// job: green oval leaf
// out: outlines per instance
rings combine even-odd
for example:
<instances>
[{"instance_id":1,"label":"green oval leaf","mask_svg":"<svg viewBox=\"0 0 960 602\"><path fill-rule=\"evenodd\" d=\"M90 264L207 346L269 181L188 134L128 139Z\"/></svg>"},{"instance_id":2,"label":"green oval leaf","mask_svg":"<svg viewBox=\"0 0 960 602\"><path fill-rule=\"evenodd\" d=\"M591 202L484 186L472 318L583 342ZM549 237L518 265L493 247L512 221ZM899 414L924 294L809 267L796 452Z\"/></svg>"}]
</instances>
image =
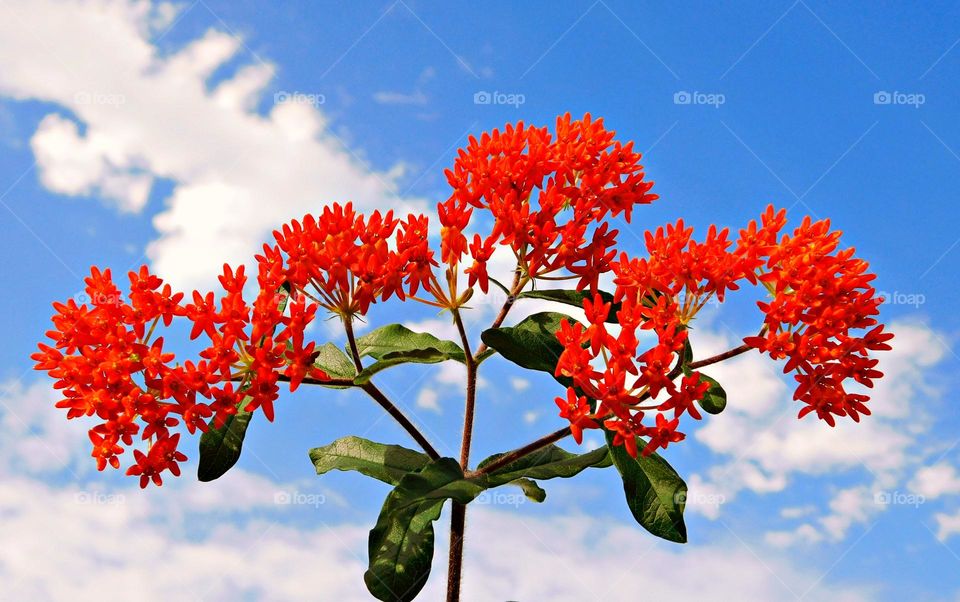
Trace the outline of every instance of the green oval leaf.
<instances>
[{"instance_id":1,"label":"green oval leaf","mask_svg":"<svg viewBox=\"0 0 960 602\"><path fill-rule=\"evenodd\" d=\"M553 312L541 312L527 317L515 326L489 329L481 333L481 338L486 345L500 353L504 358L526 369L546 372L553 375L558 360L563 349L555 334L564 320L574 321L574 319L564 314Z\"/></svg>"},{"instance_id":2,"label":"green oval leaf","mask_svg":"<svg viewBox=\"0 0 960 602\"><path fill-rule=\"evenodd\" d=\"M710 387L702 399L698 403L705 412L712 414L719 414L725 409L727 402L727 396L725 391L719 383L714 379L700 372L700 379L710 383Z\"/></svg>"},{"instance_id":3,"label":"green oval leaf","mask_svg":"<svg viewBox=\"0 0 960 602\"><path fill-rule=\"evenodd\" d=\"M457 461L450 458L442 458L428 464L419 472L405 475L387 497L375 527L371 530L368 542L370 562L364 580L370 593L380 601L407 602L414 599L426 583L430 573L434 547L433 522L438 519L445 500L450 499L467 504L484 490L482 486L466 480Z\"/></svg>"},{"instance_id":4,"label":"green oval leaf","mask_svg":"<svg viewBox=\"0 0 960 602\"><path fill-rule=\"evenodd\" d=\"M336 379L351 379L355 377L356 373L356 369L353 363L346 354L333 344L328 342L320 346L317 350L314 365L325 372L330 377ZM343 385L320 385L328 388L337 389L345 389L350 387Z\"/></svg>"},{"instance_id":5,"label":"green oval leaf","mask_svg":"<svg viewBox=\"0 0 960 602\"><path fill-rule=\"evenodd\" d=\"M465 358L462 348L452 341L440 339L428 333L417 333L400 324L392 324L380 328L356 339L358 350L361 356L370 356L377 360L386 360L393 354L399 354L417 351L426 351L430 350L443 355L448 359L464 362Z\"/></svg>"},{"instance_id":6,"label":"green oval leaf","mask_svg":"<svg viewBox=\"0 0 960 602\"><path fill-rule=\"evenodd\" d=\"M430 364L450 360L465 362L465 354L461 347L454 342L440 339L428 333L417 333L399 324L392 324L378 329L357 339L357 346L361 357L369 356L378 361L363 369L357 376L355 382L362 385L368 382L376 373L399 364L408 363Z\"/></svg>"},{"instance_id":7,"label":"green oval leaf","mask_svg":"<svg viewBox=\"0 0 960 602\"><path fill-rule=\"evenodd\" d=\"M242 409L248 403L248 399L244 398L238 405L236 414L228 418L222 428L215 429L211 421L209 429L201 436L199 446L198 481L205 482L216 480L232 468L240 457L245 434L253 414Z\"/></svg>"},{"instance_id":8,"label":"green oval leaf","mask_svg":"<svg viewBox=\"0 0 960 602\"><path fill-rule=\"evenodd\" d=\"M545 480L555 478L567 478L572 477L589 467L603 468L611 465L608 451L605 446L583 454L574 454L554 445L549 445L502 467L486 475L486 484L491 488L524 478ZM496 454L479 463L478 470L490 464L505 454Z\"/></svg>"},{"instance_id":9,"label":"green oval leaf","mask_svg":"<svg viewBox=\"0 0 960 602\"><path fill-rule=\"evenodd\" d=\"M431 460L426 454L395 445L386 445L351 435L337 440L326 446L311 449L309 455L319 476L332 470L355 471L392 485L397 485L406 474L422 470Z\"/></svg>"},{"instance_id":10,"label":"green oval leaf","mask_svg":"<svg viewBox=\"0 0 960 602\"><path fill-rule=\"evenodd\" d=\"M683 515L687 490L686 484L674 469L661 457L655 453L645 457L640 453L635 459L621 446L613 446L613 434L608 431L606 435L611 458L621 475L628 506L636 521L652 534L672 542L684 543L688 540Z\"/></svg>"},{"instance_id":11,"label":"green oval leaf","mask_svg":"<svg viewBox=\"0 0 960 602\"><path fill-rule=\"evenodd\" d=\"M510 482L509 484L519 487L527 498L537 503L541 503L545 501L546 497L546 491L539 486L535 481L525 478L521 478Z\"/></svg>"}]
</instances>

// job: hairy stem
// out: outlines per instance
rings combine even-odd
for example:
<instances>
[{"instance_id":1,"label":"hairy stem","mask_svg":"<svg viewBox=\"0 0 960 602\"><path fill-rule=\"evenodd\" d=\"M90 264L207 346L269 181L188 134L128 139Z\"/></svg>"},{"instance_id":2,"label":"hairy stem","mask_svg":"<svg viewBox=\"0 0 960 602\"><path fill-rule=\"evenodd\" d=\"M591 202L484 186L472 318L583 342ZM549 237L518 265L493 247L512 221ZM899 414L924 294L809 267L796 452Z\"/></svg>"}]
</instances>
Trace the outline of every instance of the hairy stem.
<instances>
[{"instance_id":1,"label":"hairy stem","mask_svg":"<svg viewBox=\"0 0 960 602\"><path fill-rule=\"evenodd\" d=\"M475 410L476 394L477 365L471 350L468 336L458 309L453 309L452 313L463 345L467 375L464 420L461 444L460 463L463 470L468 470ZM450 532L450 544L448 560L447 602L458 602L460 598L460 587L462 574L463 542L465 528L466 506L454 501L452 505Z\"/></svg>"},{"instance_id":2,"label":"hairy stem","mask_svg":"<svg viewBox=\"0 0 960 602\"><path fill-rule=\"evenodd\" d=\"M471 351L468 337L460 313L456 308L452 312L464 349L467 372L464 423L461 447L460 462L463 471L468 473L476 400L477 363L474 355ZM466 505L454 502L452 506L450 532L450 546L448 560L447 602L459 602L460 598L463 556L463 542L465 529ZM498 328L503 322L525 283L518 268L506 301L490 328ZM476 350L477 354L483 353L488 348L482 343Z\"/></svg>"},{"instance_id":3,"label":"hairy stem","mask_svg":"<svg viewBox=\"0 0 960 602\"><path fill-rule=\"evenodd\" d=\"M732 358L747 352L754 348L749 345L744 344L719 354L688 364L688 367L692 369L696 369Z\"/></svg>"},{"instance_id":4,"label":"hairy stem","mask_svg":"<svg viewBox=\"0 0 960 602\"><path fill-rule=\"evenodd\" d=\"M560 440L570 435L572 431L568 426L542 437L524 446L506 454L477 471L473 472L470 476L477 476L491 473L492 472Z\"/></svg>"},{"instance_id":5,"label":"hairy stem","mask_svg":"<svg viewBox=\"0 0 960 602\"><path fill-rule=\"evenodd\" d=\"M342 319L349 347L354 364L358 373L364 369L356 342L352 324L352 317L348 315L343 315Z\"/></svg>"},{"instance_id":6,"label":"hairy stem","mask_svg":"<svg viewBox=\"0 0 960 602\"><path fill-rule=\"evenodd\" d=\"M439 459L441 456L420 431L392 401L378 388L370 381L360 387L372 398L392 417L396 420L433 460ZM358 374L363 370L363 366L352 326L352 317L343 315L343 322L352 358Z\"/></svg>"},{"instance_id":7,"label":"hairy stem","mask_svg":"<svg viewBox=\"0 0 960 602\"><path fill-rule=\"evenodd\" d=\"M511 309L523 287L526 285L527 281L523 280L519 268L515 273L514 279L510 289L510 293L501 309L490 328L499 328L502 324ZM476 351L477 356L483 353L487 350L486 344L481 344Z\"/></svg>"},{"instance_id":8,"label":"hairy stem","mask_svg":"<svg viewBox=\"0 0 960 602\"><path fill-rule=\"evenodd\" d=\"M463 547L463 537L465 526L466 505L453 502L451 514L450 543L448 559L448 576L446 602L459 602L462 573Z\"/></svg>"},{"instance_id":9,"label":"hairy stem","mask_svg":"<svg viewBox=\"0 0 960 602\"><path fill-rule=\"evenodd\" d=\"M465 471L469 463L475 409L476 393L477 365L474 357L471 352L469 340L459 310L455 309L451 311L461 339L465 355L465 363L467 372L464 421L461 447L460 464Z\"/></svg>"},{"instance_id":10,"label":"hairy stem","mask_svg":"<svg viewBox=\"0 0 960 602\"><path fill-rule=\"evenodd\" d=\"M383 408L390 416L394 418L421 447L432 460L438 460L441 456L426 438L408 418L404 415L402 411L398 408L372 383L368 382L360 387Z\"/></svg>"}]
</instances>

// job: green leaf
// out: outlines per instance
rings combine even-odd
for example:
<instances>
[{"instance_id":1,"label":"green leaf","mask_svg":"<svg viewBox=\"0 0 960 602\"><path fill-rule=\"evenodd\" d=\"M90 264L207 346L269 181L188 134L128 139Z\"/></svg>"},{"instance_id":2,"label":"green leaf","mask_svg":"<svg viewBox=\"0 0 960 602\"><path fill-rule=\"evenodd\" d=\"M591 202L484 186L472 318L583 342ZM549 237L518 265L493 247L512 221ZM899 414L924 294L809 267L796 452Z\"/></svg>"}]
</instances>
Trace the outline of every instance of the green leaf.
<instances>
[{"instance_id":1,"label":"green leaf","mask_svg":"<svg viewBox=\"0 0 960 602\"><path fill-rule=\"evenodd\" d=\"M396 445L386 445L351 435L337 440L326 446L314 448L308 452L319 476L332 470L355 471L392 485L397 485L405 474L421 470L430 462L430 458L425 454Z\"/></svg>"},{"instance_id":2,"label":"green leaf","mask_svg":"<svg viewBox=\"0 0 960 602\"><path fill-rule=\"evenodd\" d=\"M509 482L510 485L514 485L520 488L526 497L532 501L539 503L545 502L546 496L546 491L539 486L535 481L526 478L522 478Z\"/></svg>"},{"instance_id":3,"label":"green leaf","mask_svg":"<svg viewBox=\"0 0 960 602\"><path fill-rule=\"evenodd\" d=\"M356 373L356 368L352 362L346 354L333 344L328 342L322 345L317 349L314 364L316 367L322 370L332 378L337 379L351 379L355 377ZM341 385L321 385L328 388L337 389L345 389L349 386Z\"/></svg>"},{"instance_id":4,"label":"green leaf","mask_svg":"<svg viewBox=\"0 0 960 602\"><path fill-rule=\"evenodd\" d=\"M366 384L375 373L402 363L436 363L448 360L465 362L465 354L461 347L452 341L442 340L428 333L417 333L399 324L391 324L374 331L357 339L357 347L361 356L369 356L378 361L362 370L355 381L359 384Z\"/></svg>"},{"instance_id":5,"label":"green leaf","mask_svg":"<svg viewBox=\"0 0 960 602\"><path fill-rule=\"evenodd\" d=\"M564 478L572 477L589 467L603 468L611 465L607 448L602 447L583 454L574 454L554 445L549 445L504 466L486 475L486 486L495 487L523 478L546 480L559 477ZM505 454L496 454L479 463L478 469L485 467Z\"/></svg>"},{"instance_id":6,"label":"green leaf","mask_svg":"<svg viewBox=\"0 0 960 602\"><path fill-rule=\"evenodd\" d=\"M672 542L683 543L687 541L686 529L683 517L687 488L686 484L671 466L661 457L655 453L645 457L640 453L635 459L621 446L613 445L613 434L607 431L607 444L613 463L621 474L628 506L636 521L652 534Z\"/></svg>"},{"instance_id":7,"label":"green leaf","mask_svg":"<svg viewBox=\"0 0 960 602\"><path fill-rule=\"evenodd\" d=\"M564 320L574 321L572 317L563 314L552 312L543 312L529 316L515 326L489 329L481 333L481 338L486 345L500 353L503 357L526 369L542 371L553 375L558 360L563 349L555 334Z\"/></svg>"},{"instance_id":8,"label":"green leaf","mask_svg":"<svg viewBox=\"0 0 960 602\"><path fill-rule=\"evenodd\" d=\"M371 530L368 543L370 562L364 579L370 593L379 600L395 602L406 602L415 598L425 584L430 574L434 545L433 523L438 517L447 498L466 505L484 490L480 485L466 480L458 463L451 458L442 458L429 464L420 471L405 475L387 497L375 527Z\"/></svg>"},{"instance_id":9,"label":"green leaf","mask_svg":"<svg viewBox=\"0 0 960 602\"><path fill-rule=\"evenodd\" d=\"M447 355L449 359L463 362L465 359L463 350L454 342L440 339L428 333L417 333L399 324L392 324L380 328L358 338L356 342L361 357L368 355L378 360L384 360L393 354L414 351L434 350Z\"/></svg>"},{"instance_id":10,"label":"green leaf","mask_svg":"<svg viewBox=\"0 0 960 602\"><path fill-rule=\"evenodd\" d=\"M246 397L238 404L236 414L229 417L221 428L215 429L211 420L210 427L200 438L199 447L200 456L198 466L198 480L202 482L209 482L219 478L234 466L240 457L245 434L253 414L242 409L250 401Z\"/></svg>"},{"instance_id":11,"label":"green leaf","mask_svg":"<svg viewBox=\"0 0 960 602\"><path fill-rule=\"evenodd\" d=\"M593 299L593 295L588 291L582 291L562 289L546 289L542 290L536 290L526 291L519 294L517 298L531 298L552 301L582 308L584 299ZM604 291L597 291L605 303L611 303L611 308L605 321L609 323L618 323L617 313L620 309L620 303L613 303L613 295Z\"/></svg>"},{"instance_id":12,"label":"green leaf","mask_svg":"<svg viewBox=\"0 0 960 602\"><path fill-rule=\"evenodd\" d=\"M714 379L700 372L700 380L710 383L710 387L702 399L698 403L705 412L712 414L719 414L725 409L727 401L727 396L725 391L719 383Z\"/></svg>"}]
</instances>

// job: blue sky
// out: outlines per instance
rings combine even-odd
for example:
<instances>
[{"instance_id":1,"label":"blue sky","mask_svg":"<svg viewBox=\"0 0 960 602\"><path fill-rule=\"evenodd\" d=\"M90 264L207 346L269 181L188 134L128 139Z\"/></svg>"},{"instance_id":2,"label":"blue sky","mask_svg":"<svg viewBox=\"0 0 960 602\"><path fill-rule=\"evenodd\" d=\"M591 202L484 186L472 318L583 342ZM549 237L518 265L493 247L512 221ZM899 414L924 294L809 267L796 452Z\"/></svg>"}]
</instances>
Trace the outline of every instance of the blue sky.
<instances>
[{"instance_id":1,"label":"blue sky","mask_svg":"<svg viewBox=\"0 0 960 602\"><path fill-rule=\"evenodd\" d=\"M875 393L876 416L832 431L809 420L800 422L775 364L753 355L711 372L730 392L729 411L693 427L687 441L665 454L691 484L690 543L681 548L654 540L631 522L613 471L587 472L572 482L549 482L543 506L496 496L479 505L468 528L466 599L633 599L639 592L760 599L955 599L960 593L960 455L951 387L956 386L960 244L954 183L959 173L960 8L955 4L887 2L864 6L812 2L647 5L609 0L548 3L304 2L143 2L3 0L0 4L0 215L7 344L0 348L0 419L9 433L0 444L1 577L23 598L120 598L140 588L145 599L188 593L200 599L306 599L361 599L366 538L387 489L351 474L313 475L305 451L351 433L408 446L410 442L362 396L318 389L283 397L275 424L254 423L238 468L218 483L199 484L188 474L158 492L92 469L82 424L68 424L56 410L48 381L30 370L29 355L48 324L51 301L77 296L91 263L122 272L146 262L181 288L209 287L219 264L249 260L274 226L334 201L426 211L449 194L442 174L467 136L517 121L550 126L558 114L591 112L645 153L643 163L661 199L621 226L623 247L638 254L643 230L682 217L702 231L711 223L741 228L770 202L789 209L789 218L829 217L878 274L877 287L891 299L882 312L897 334L896 349L882 359L888 377ZM481 390L474 458L510 449L561 426L554 407L555 383L490 360ZM381 382L445 453L456 456L462 374L448 365L394 369ZM759 319L750 294L701 316L694 335L698 349L722 351L755 328ZM371 312L370 327L397 321L442 334L451 331L443 317L418 308L387 306ZM480 302L471 323L475 336L490 318L495 299ZM445 569L439 561L426 599L436 599ZM313 332L319 341L342 341L335 329L322 325ZM556 574L571 574L563 591L554 590ZM287 493L301 503L277 504Z\"/></svg>"}]
</instances>

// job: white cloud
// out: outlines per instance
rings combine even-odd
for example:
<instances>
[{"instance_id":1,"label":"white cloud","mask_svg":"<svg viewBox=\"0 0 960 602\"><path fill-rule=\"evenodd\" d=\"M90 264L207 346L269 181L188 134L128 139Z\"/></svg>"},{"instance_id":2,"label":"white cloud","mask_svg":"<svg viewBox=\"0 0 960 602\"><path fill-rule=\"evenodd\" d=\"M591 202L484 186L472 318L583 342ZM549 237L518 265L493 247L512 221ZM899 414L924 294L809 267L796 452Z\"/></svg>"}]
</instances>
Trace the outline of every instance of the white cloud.
<instances>
[{"instance_id":1,"label":"white cloud","mask_svg":"<svg viewBox=\"0 0 960 602\"><path fill-rule=\"evenodd\" d=\"M512 377L510 380L511 387L518 392L522 392L528 389L531 384L529 380L524 378L516 377Z\"/></svg>"},{"instance_id":2,"label":"white cloud","mask_svg":"<svg viewBox=\"0 0 960 602\"><path fill-rule=\"evenodd\" d=\"M912 491L929 499L933 499L945 495L953 495L960 494L960 478L955 467L944 463L926 467L917 471L909 486Z\"/></svg>"},{"instance_id":3,"label":"white cloud","mask_svg":"<svg viewBox=\"0 0 960 602\"><path fill-rule=\"evenodd\" d=\"M421 389L415 402L417 407L425 410L434 412L438 414L443 413L438 402L438 394L433 388L425 387Z\"/></svg>"},{"instance_id":4,"label":"white cloud","mask_svg":"<svg viewBox=\"0 0 960 602\"><path fill-rule=\"evenodd\" d=\"M139 0L66 0L11 0L0 5L0 96L55 103L78 120L53 113L44 118L30 143L37 157L41 182L55 192L70 195L98 194L126 211L142 211L155 178L171 179L175 189L153 221L159 235L147 248L155 269L180 288L209 285L224 262L248 263L274 227L330 202L351 200L361 208L424 209L423 201L398 199L395 192L402 170L374 173L329 128L325 117L314 105L281 102L264 115L252 111L275 71L272 65L260 63L242 66L209 90L208 77L242 52L241 40L213 29L171 56L163 56L150 41L160 27L172 20L173 7Z\"/></svg>"},{"instance_id":5,"label":"white cloud","mask_svg":"<svg viewBox=\"0 0 960 602\"><path fill-rule=\"evenodd\" d=\"M936 535L940 541L944 541L954 535L960 534L960 510L952 514L944 513L938 513L933 515L938 527Z\"/></svg>"},{"instance_id":6,"label":"white cloud","mask_svg":"<svg viewBox=\"0 0 960 602\"><path fill-rule=\"evenodd\" d=\"M278 513L239 521L217 517L217 528L191 533L171 521L170 508L188 507L188 497L172 492L129 490L111 494L49 487L35 481L21 480L0 483L0 511L5 517L0 539L0 578L10 599L77 600L110 600L224 599L303 600L308 599L369 600L361 579L366 566L367 526L323 523L321 507L311 527L293 527ZM736 542L681 548L657 543L641 529L583 515L536 519L478 508L471 513L464 578L464 598L574 601L588 599L633 600L639 590L652 597L773 600L814 589L804 599L867 600L869 589L818 582L819 573L811 568L800 570L784 559L759 557ZM442 528L433 573L422 600L441 599L445 582ZM223 509L232 507L231 490L225 490L216 499ZM203 487L220 489L220 482ZM186 525L203 519L195 515Z\"/></svg>"},{"instance_id":7,"label":"white cloud","mask_svg":"<svg viewBox=\"0 0 960 602\"><path fill-rule=\"evenodd\" d=\"M48 381L41 381L27 386L18 381L9 381L0 385L0 422L4 435L0 440L0 473L38 474L66 469L75 473L83 471L93 462L88 456L89 441L86 434L87 430L79 419L68 423L65 410L58 409L53 406L61 397L55 393Z\"/></svg>"}]
</instances>

